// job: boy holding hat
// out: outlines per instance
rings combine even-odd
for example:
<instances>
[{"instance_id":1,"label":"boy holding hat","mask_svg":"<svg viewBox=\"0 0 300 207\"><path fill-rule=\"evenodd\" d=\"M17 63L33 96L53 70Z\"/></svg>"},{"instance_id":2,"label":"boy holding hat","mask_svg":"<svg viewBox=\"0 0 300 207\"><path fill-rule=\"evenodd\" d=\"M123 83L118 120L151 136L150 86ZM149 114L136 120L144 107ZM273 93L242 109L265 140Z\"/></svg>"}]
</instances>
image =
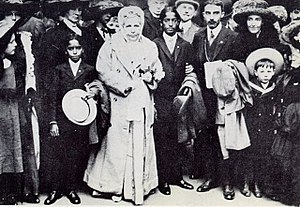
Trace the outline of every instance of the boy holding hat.
<instances>
[{"instance_id":1,"label":"boy holding hat","mask_svg":"<svg viewBox=\"0 0 300 207\"><path fill-rule=\"evenodd\" d=\"M67 36L63 45L65 49L65 62L55 67L51 72L53 79L51 87L48 93L50 98L48 111L50 119L50 136L46 138L50 147L47 153L51 161L48 163L47 170L51 181L50 192L44 203L46 206L54 203L64 195L69 199L72 204L80 204L80 199L76 192L79 181L83 178L83 173L87 164L88 152L89 128L87 125L91 123L90 117L96 113L89 101L93 101L86 97L84 93L79 95L80 91L71 95L67 96L70 91L74 89L85 89L85 84L91 82L98 77L95 68L85 63L82 59L84 50L82 46L82 39L78 34L71 33ZM76 95L80 99L75 99ZM87 110L84 106L89 106ZM70 98L64 99L65 96ZM71 107L77 106L75 109Z\"/></svg>"},{"instance_id":2,"label":"boy holding hat","mask_svg":"<svg viewBox=\"0 0 300 207\"><path fill-rule=\"evenodd\" d=\"M251 146L247 148L246 153L247 159L243 162L247 172L244 175L245 182L241 192L244 196L249 197L251 193L250 189L253 189L253 193L255 197L260 198L264 195L269 196L273 196L275 190L273 186L277 181L273 180L277 173L273 171L275 163L272 161L270 150L277 133L275 129L275 120L276 116L275 112L276 100L274 77L279 71L283 69L284 59L280 52L271 48L262 48L254 51L246 58L246 65L250 74L253 78L249 83L252 91L253 103L253 107L248 107L246 119L247 127L251 142ZM249 183L251 186L249 189Z\"/></svg>"},{"instance_id":3,"label":"boy holding hat","mask_svg":"<svg viewBox=\"0 0 300 207\"><path fill-rule=\"evenodd\" d=\"M177 0L175 3L176 9L179 14L181 18L181 22L180 22L179 26L182 31L178 33L180 36L180 37L189 42L192 43L194 36L199 30L200 28L198 25L193 22L192 23L192 18L195 16L199 6L199 3L195 0Z\"/></svg>"}]
</instances>

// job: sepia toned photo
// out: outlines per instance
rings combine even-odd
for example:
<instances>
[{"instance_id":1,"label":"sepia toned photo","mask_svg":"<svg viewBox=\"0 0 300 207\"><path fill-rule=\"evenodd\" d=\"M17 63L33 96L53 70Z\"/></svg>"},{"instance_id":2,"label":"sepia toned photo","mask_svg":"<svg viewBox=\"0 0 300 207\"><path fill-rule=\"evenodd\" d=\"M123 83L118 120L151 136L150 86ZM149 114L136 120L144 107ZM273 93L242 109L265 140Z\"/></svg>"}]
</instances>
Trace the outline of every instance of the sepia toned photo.
<instances>
[{"instance_id":1,"label":"sepia toned photo","mask_svg":"<svg viewBox=\"0 0 300 207\"><path fill-rule=\"evenodd\" d=\"M24 205L30 206L49 205L120 206L300 206L300 0L0 0L0 205Z\"/></svg>"}]
</instances>

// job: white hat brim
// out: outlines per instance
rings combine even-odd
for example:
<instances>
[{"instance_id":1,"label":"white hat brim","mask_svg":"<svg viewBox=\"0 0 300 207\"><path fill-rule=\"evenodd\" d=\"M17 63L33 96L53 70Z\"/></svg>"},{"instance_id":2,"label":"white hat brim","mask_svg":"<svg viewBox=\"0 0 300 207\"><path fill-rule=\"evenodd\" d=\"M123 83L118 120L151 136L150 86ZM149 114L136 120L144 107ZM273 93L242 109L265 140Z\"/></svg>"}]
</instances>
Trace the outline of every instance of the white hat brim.
<instances>
[{"instance_id":1,"label":"white hat brim","mask_svg":"<svg viewBox=\"0 0 300 207\"><path fill-rule=\"evenodd\" d=\"M89 94L85 91L80 89L75 89L68 91L63 98L62 103L62 108L64 113L69 120L74 123L78 125L85 126L89 124L93 121L95 120L97 113L97 109L96 102L91 98L85 100L85 97ZM74 103L80 103L75 106L74 107ZM83 114L78 114L79 112Z\"/></svg>"},{"instance_id":2,"label":"white hat brim","mask_svg":"<svg viewBox=\"0 0 300 207\"><path fill-rule=\"evenodd\" d=\"M249 74L253 76L254 74L255 66L259 60L267 59L273 62L275 66L275 68L274 70L276 75L283 67L284 61L283 57L280 52L275 49L271 48L261 48L252 52L247 58L245 62L247 69L248 67Z\"/></svg>"}]
</instances>

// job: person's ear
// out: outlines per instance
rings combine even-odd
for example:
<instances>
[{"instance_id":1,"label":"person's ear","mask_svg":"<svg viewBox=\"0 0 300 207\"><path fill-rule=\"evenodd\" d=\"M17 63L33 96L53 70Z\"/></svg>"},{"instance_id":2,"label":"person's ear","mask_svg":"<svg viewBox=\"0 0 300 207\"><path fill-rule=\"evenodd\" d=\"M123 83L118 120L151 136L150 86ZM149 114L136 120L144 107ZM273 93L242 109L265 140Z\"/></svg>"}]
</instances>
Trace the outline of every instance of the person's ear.
<instances>
[{"instance_id":1,"label":"person's ear","mask_svg":"<svg viewBox=\"0 0 300 207\"><path fill-rule=\"evenodd\" d=\"M254 74L256 78L258 75L257 71L258 70L254 69Z\"/></svg>"},{"instance_id":2,"label":"person's ear","mask_svg":"<svg viewBox=\"0 0 300 207\"><path fill-rule=\"evenodd\" d=\"M221 18L223 18L225 14L225 12L223 10L221 13Z\"/></svg>"}]
</instances>

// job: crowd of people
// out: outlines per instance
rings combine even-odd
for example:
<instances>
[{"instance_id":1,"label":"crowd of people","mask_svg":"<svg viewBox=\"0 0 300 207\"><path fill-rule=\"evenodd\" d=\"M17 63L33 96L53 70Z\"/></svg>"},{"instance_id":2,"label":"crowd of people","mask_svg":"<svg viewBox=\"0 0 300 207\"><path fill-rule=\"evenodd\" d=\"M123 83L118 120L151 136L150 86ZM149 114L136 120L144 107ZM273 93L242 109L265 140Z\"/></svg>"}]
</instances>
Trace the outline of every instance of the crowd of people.
<instances>
[{"instance_id":1,"label":"crowd of people","mask_svg":"<svg viewBox=\"0 0 300 207\"><path fill-rule=\"evenodd\" d=\"M0 204L14 205L19 202L40 203L39 193L48 193L44 205L51 205L65 195L73 205L82 203L77 191L85 191L95 198L109 198L116 202L127 200L138 206L156 190L167 196L172 194L170 184L186 190L193 190L194 186L182 178L186 174L191 179L201 179L205 181L195 189L199 194L221 186L224 199L234 200L236 187L246 197L267 198L287 205L300 206L300 138L300 100L300 1L244 0L149 0L145 1L103 0L68 0L28 1L2 0L0 6L0 104L2 108L0 115Z\"/></svg>"}]
</instances>

